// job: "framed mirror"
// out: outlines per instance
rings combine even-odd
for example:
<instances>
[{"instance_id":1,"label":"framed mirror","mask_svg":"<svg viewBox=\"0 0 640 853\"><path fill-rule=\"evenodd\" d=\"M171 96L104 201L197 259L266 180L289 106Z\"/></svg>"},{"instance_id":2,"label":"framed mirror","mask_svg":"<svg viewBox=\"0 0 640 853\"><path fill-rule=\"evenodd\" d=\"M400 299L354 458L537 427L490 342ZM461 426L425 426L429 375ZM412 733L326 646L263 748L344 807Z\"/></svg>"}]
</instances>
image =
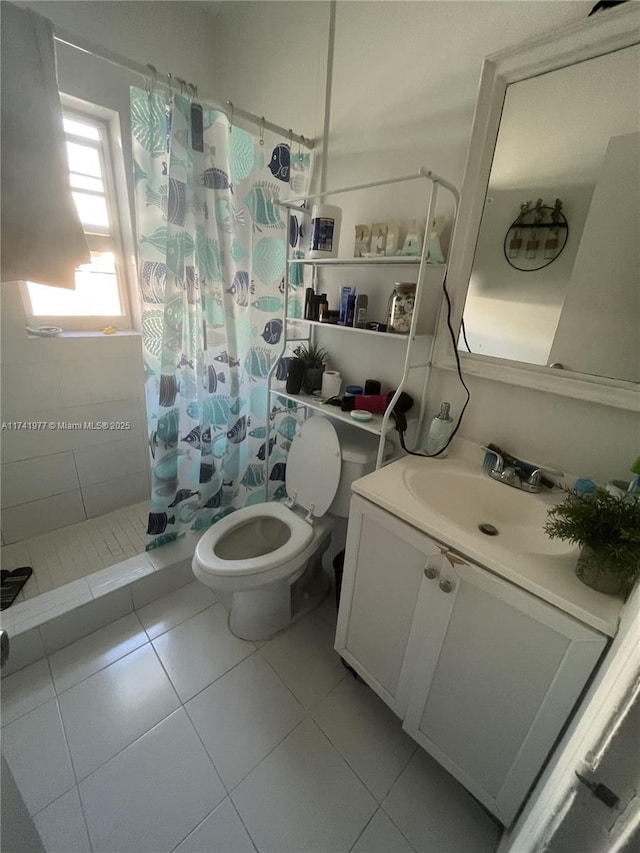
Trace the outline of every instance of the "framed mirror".
<instances>
[{"instance_id":1,"label":"framed mirror","mask_svg":"<svg viewBox=\"0 0 640 853\"><path fill-rule=\"evenodd\" d=\"M451 247L448 280L452 301L452 322L464 373L628 409L640 410L640 6L632 2L485 59L457 221ZM453 368L455 362L445 317L441 317L434 354L435 366Z\"/></svg>"}]
</instances>

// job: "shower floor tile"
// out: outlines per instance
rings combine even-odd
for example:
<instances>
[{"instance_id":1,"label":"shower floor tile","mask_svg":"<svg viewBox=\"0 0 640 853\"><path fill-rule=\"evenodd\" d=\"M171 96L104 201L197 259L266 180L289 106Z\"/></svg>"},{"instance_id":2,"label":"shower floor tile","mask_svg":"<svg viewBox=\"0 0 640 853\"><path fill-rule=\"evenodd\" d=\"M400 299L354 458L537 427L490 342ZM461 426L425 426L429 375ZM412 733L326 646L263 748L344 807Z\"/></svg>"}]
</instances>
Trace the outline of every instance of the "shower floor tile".
<instances>
[{"instance_id":1,"label":"shower floor tile","mask_svg":"<svg viewBox=\"0 0 640 853\"><path fill-rule=\"evenodd\" d=\"M257 648L232 636L224 619L217 618L212 632L209 620L226 613L218 602L198 612L197 592L205 589L195 582L2 680L2 702L10 720L3 729L6 756L48 853L76 850L99 851L243 853L302 853L338 851L345 853L451 853L455 851L494 853L500 833L496 824L456 781L404 736L400 722L365 684L351 680L334 650L331 607L310 614L274 640ZM181 700L170 683L183 660L191 684ZM203 667L204 656L189 646L211 643L209 658L226 652L220 666ZM169 672L162 667L155 648L162 644ZM379 759L368 755L378 742L384 749ZM303 690L303 672L314 690ZM188 701L194 689L203 691Z\"/></svg>"},{"instance_id":2,"label":"shower floor tile","mask_svg":"<svg viewBox=\"0 0 640 853\"><path fill-rule=\"evenodd\" d=\"M45 534L1 547L1 568L9 570L29 564L35 571L15 601L24 601L144 552L146 545L146 531L149 507L149 501L145 501Z\"/></svg>"}]
</instances>

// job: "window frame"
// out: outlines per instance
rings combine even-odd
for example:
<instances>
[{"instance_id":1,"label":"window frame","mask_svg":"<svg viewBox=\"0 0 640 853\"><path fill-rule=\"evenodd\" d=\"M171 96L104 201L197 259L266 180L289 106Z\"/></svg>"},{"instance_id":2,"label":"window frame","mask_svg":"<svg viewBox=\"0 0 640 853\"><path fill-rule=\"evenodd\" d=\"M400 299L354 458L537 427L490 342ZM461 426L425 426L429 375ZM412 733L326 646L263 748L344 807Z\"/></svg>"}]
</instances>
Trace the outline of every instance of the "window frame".
<instances>
[{"instance_id":1,"label":"window frame","mask_svg":"<svg viewBox=\"0 0 640 853\"><path fill-rule=\"evenodd\" d=\"M62 327L65 331L100 332L107 326L112 326L121 331L132 331L139 322L139 313L136 309L136 296L137 273L131 214L121 139L119 115L116 111L66 94L59 93L64 117L97 126L101 138L97 142L79 137L65 131L65 139L95 146L99 157L111 234L100 233L99 226L93 233L90 226L83 226L89 249L94 252L113 251L118 296L122 313L115 315L54 315L34 314L27 282L19 282L28 325L38 326L45 325Z\"/></svg>"}]
</instances>

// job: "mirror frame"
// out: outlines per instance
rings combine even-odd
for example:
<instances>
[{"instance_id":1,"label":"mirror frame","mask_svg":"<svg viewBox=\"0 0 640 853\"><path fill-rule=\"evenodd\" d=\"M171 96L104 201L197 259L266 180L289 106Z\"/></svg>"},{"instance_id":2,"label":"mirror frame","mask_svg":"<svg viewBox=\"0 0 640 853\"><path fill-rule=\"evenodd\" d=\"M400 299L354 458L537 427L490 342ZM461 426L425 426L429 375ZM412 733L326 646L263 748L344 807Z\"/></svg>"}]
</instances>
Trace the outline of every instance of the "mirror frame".
<instances>
[{"instance_id":1,"label":"mirror frame","mask_svg":"<svg viewBox=\"0 0 640 853\"><path fill-rule=\"evenodd\" d=\"M640 4L628 3L596 14L584 20L489 56L484 61L456 224L451 245L447 277L451 302L451 325L455 331L460 328L490 176L506 90L508 85L640 43ZM459 352L463 373L493 380L633 411L640 411L640 384L486 356ZM447 323L447 307L443 305L439 318L432 363L436 367L456 370L456 362Z\"/></svg>"}]
</instances>

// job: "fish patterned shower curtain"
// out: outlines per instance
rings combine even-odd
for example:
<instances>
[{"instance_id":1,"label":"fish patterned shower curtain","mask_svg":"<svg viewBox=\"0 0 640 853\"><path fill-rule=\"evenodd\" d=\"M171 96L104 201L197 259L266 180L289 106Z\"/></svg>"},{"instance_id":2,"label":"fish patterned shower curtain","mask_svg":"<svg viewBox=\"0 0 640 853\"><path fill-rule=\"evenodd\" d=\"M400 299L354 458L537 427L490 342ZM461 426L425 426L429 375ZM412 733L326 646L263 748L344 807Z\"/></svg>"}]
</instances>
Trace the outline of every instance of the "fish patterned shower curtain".
<instances>
[{"instance_id":1,"label":"fish patterned shower curtain","mask_svg":"<svg viewBox=\"0 0 640 853\"><path fill-rule=\"evenodd\" d=\"M283 495L287 450L296 424L288 414L268 405L266 377L281 342L287 238L295 255L302 256L302 217L292 219L290 233L285 235L286 215L272 200L307 193L311 166L310 155L267 133L261 140L231 124L223 112L203 106L200 132L199 110L190 97L175 92L168 100L164 93L131 88L131 112L138 242L138 268L142 305L142 335L152 483L147 550L172 541L188 530L203 530L237 508L266 500L265 457L268 453L267 417L277 418L269 459L270 498ZM288 314L302 317L302 276L294 278Z\"/></svg>"}]
</instances>

